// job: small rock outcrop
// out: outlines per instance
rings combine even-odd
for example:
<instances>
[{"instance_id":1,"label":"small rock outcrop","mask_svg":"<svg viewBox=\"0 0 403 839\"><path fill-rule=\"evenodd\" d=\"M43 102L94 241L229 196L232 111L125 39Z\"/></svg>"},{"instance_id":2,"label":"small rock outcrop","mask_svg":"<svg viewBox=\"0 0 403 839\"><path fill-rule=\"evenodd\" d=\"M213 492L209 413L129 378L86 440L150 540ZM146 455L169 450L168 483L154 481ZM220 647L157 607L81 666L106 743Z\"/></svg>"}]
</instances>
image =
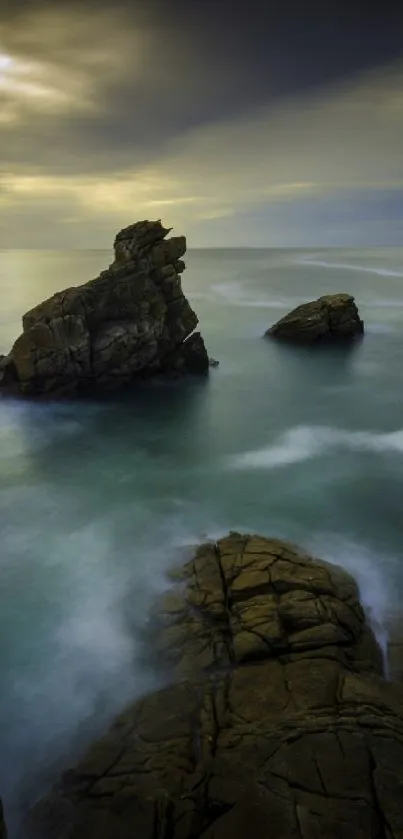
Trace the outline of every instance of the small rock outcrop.
<instances>
[{"instance_id":1,"label":"small rock outcrop","mask_svg":"<svg viewBox=\"0 0 403 839\"><path fill-rule=\"evenodd\" d=\"M341 569L313 559L292 546L276 540L234 533L216 543L202 545L188 564L177 573L178 587L165 596L158 609L157 647L163 661L171 666L171 684L127 708L103 739L95 744L76 768L67 772L55 789L32 810L25 835L42 839L115 839L167 837L177 839L301 839L401 839L403 832L403 698L399 688L384 681L379 648L366 622L354 580Z\"/></svg>"},{"instance_id":2,"label":"small rock outcrop","mask_svg":"<svg viewBox=\"0 0 403 839\"><path fill-rule=\"evenodd\" d=\"M346 342L361 336L364 331L364 325L361 319L353 296L346 294L325 295L316 300L300 305L272 326L265 334L270 337L289 342L308 344L339 342Z\"/></svg>"},{"instance_id":3,"label":"small rock outcrop","mask_svg":"<svg viewBox=\"0 0 403 839\"><path fill-rule=\"evenodd\" d=\"M200 333L193 333L199 320L182 292L180 276L185 267L182 258L186 250L185 236L165 238L170 231L157 222L144 221L128 226L117 235L114 243L115 259L108 269L86 284L59 292L30 311L23 316L23 330L8 356L0 357L0 391L30 396L47 395L75 396L116 390L137 379L159 374L208 373L209 359Z\"/></svg>"}]
</instances>

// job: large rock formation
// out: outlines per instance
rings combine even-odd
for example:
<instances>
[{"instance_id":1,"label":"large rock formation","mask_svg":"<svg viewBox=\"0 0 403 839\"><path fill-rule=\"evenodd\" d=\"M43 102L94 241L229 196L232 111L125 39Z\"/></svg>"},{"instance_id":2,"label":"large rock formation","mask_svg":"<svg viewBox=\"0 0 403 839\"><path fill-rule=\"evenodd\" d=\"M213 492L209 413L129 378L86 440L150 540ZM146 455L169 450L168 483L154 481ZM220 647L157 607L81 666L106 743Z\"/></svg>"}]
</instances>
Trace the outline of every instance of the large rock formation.
<instances>
[{"instance_id":1,"label":"large rock formation","mask_svg":"<svg viewBox=\"0 0 403 839\"><path fill-rule=\"evenodd\" d=\"M83 285L59 292L24 315L23 330L8 356L0 358L0 387L3 391L28 395L55 394L68 396L115 390L137 378L161 373L208 372L209 361L201 335L193 332L199 320L182 292L180 274L185 268L182 258L186 249L185 236L165 238L169 231L158 222L143 221L130 226L120 232L114 241L115 261L95 279Z\"/></svg>"},{"instance_id":2,"label":"large rock formation","mask_svg":"<svg viewBox=\"0 0 403 839\"><path fill-rule=\"evenodd\" d=\"M403 839L403 699L399 689L383 680L381 653L365 620L354 581L345 571L312 559L286 543L233 533L216 544L204 544L178 576L178 587L164 598L157 635L158 652L171 669L171 685L129 707L117 720L109 732L33 811L25 835L49 839L247 839L350 839Z\"/></svg>"},{"instance_id":3,"label":"large rock formation","mask_svg":"<svg viewBox=\"0 0 403 839\"><path fill-rule=\"evenodd\" d=\"M336 294L323 296L316 300L299 306L277 322L266 332L267 336L286 341L307 344L330 342L348 341L362 335L364 331L364 324L360 318L353 296L346 294Z\"/></svg>"}]
</instances>

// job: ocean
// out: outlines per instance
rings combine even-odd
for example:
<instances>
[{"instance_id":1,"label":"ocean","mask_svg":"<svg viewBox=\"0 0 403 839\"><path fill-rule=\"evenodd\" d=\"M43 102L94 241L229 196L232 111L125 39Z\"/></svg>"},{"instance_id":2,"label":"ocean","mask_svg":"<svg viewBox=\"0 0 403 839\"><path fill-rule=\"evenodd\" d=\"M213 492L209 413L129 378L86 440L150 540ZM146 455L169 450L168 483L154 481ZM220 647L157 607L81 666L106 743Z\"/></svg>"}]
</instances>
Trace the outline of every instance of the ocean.
<instances>
[{"instance_id":1,"label":"ocean","mask_svg":"<svg viewBox=\"0 0 403 839\"><path fill-rule=\"evenodd\" d=\"M25 403L4 399L0 404L0 676L0 790L13 831L20 815L60 767L65 768L126 701L158 684L159 676L148 663L141 638L153 598L168 585L166 571L188 545L236 529L290 539L321 557L343 565L355 574L367 612L382 644L386 644L388 615L399 608L403 592L403 249L349 250L222 250L188 251L182 285L200 318L200 327L210 354L221 362L208 379L141 385L130 398L102 403ZM59 289L92 279L113 260L108 251L47 252L0 251L0 352L7 352L21 329L21 314ZM306 350L278 345L261 337L269 326L297 304L334 291L354 293L366 330L365 339L352 349Z\"/></svg>"}]
</instances>

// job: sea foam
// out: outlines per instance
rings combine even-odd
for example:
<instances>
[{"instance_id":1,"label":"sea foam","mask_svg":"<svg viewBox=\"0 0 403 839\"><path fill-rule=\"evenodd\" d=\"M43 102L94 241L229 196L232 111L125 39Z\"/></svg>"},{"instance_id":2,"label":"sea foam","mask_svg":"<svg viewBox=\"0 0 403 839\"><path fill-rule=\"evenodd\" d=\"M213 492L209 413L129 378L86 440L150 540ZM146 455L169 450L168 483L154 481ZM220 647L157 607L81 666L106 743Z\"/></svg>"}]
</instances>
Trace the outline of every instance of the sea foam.
<instances>
[{"instance_id":1,"label":"sea foam","mask_svg":"<svg viewBox=\"0 0 403 839\"><path fill-rule=\"evenodd\" d=\"M389 676L388 648L389 636L388 626L391 614L397 609L396 595L390 583L390 570L396 563L396 557L381 555L370 546L330 533L316 534L311 544L305 546L311 553L335 565L339 565L351 573L357 582L361 601L364 607L368 621L375 635L382 653L384 665L385 675ZM387 567L388 573L384 573Z\"/></svg>"},{"instance_id":2,"label":"sea foam","mask_svg":"<svg viewBox=\"0 0 403 839\"><path fill-rule=\"evenodd\" d=\"M229 283L221 283L212 285L211 289L216 296L235 306L258 308L283 309L291 308L294 305L293 300L278 299L264 296L260 293L256 293L252 289L244 287L242 283L238 282L231 282Z\"/></svg>"},{"instance_id":3,"label":"sea foam","mask_svg":"<svg viewBox=\"0 0 403 839\"><path fill-rule=\"evenodd\" d=\"M338 448L379 453L392 453L403 454L403 429L387 433L380 433L365 431L352 431L322 426L298 426L288 430L285 434L281 435L273 445L231 456L228 461L229 469L269 469L281 467L311 459Z\"/></svg>"},{"instance_id":4,"label":"sea foam","mask_svg":"<svg viewBox=\"0 0 403 839\"><path fill-rule=\"evenodd\" d=\"M374 267L362 265L338 262L331 262L324 260L300 257L292 263L302 266L315 266L329 269L353 271L357 272L374 274L380 276L403 277L403 272L389 269L382 267Z\"/></svg>"}]
</instances>

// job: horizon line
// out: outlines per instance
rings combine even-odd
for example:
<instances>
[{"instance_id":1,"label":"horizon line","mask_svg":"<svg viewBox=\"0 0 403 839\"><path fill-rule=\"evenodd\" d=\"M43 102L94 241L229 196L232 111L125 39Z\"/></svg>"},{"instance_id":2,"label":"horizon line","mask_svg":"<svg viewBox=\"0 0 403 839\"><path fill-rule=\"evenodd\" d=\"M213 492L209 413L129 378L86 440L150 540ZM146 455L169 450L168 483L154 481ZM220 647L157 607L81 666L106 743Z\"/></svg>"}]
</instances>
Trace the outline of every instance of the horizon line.
<instances>
[{"instance_id":1,"label":"horizon line","mask_svg":"<svg viewBox=\"0 0 403 839\"><path fill-rule=\"evenodd\" d=\"M193 251L216 251L271 250L345 250L380 249L403 248L403 242L399 244L385 244L387 245L373 244L323 245L316 244L308 245L246 245L200 246L187 247L186 253ZM46 246L38 247L6 247L0 246L0 253L6 251L46 251L55 253L60 252L109 252L113 253L113 247L50 247Z\"/></svg>"}]
</instances>

